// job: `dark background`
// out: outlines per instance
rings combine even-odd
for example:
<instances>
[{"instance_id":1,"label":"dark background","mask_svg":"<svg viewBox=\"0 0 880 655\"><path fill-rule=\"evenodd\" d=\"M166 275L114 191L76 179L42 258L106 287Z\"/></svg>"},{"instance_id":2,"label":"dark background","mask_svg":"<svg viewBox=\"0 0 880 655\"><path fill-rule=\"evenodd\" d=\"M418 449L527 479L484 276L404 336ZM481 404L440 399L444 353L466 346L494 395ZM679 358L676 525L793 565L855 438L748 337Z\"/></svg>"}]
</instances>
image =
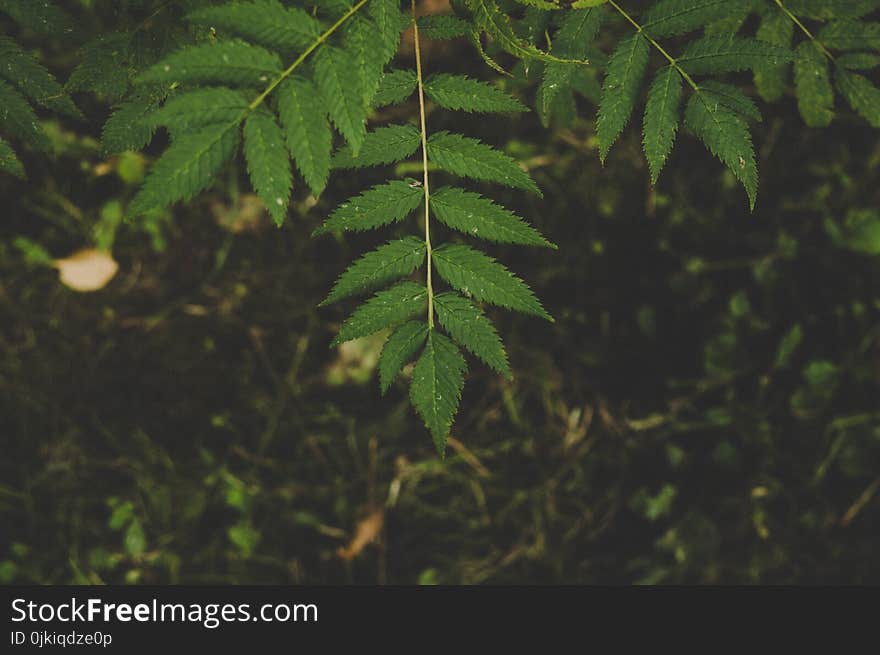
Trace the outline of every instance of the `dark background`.
<instances>
[{"instance_id":1,"label":"dark background","mask_svg":"<svg viewBox=\"0 0 880 655\"><path fill-rule=\"evenodd\" d=\"M340 201L401 169L338 174L317 203L299 185L288 223L277 230L250 193L242 167L230 169L212 191L154 223L127 222L124 213L147 160L162 150L161 134L144 155L102 156L98 142L109 104L90 94L75 96L88 120L46 119L53 145L51 156L22 152L30 182L0 181L0 583L879 583L880 575L880 170L879 134L842 107L828 130L804 128L792 96L764 108L764 122L754 129L761 171L759 204L752 214L741 186L693 138L682 134L656 189L650 188L637 130L630 128L603 168L598 161L590 100L579 98L579 119L543 128L535 115L487 120L431 112L428 129L454 128L502 147L525 163L545 193L543 201L492 188L491 195L533 222L560 251L491 246L490 251L530 283L558 322L552 324L492 309L516 378L508 383L473 363L446 461L437 458L429 436L408 404L405 379L381 399L374 371L382 337L329 349L335 329L354 304L319 310L315 307L350 260L391 234L309 238L312 231ZM62 285L40 249L55 259L97 244L111 245L120 272L100 291L82 294ZM2 23L64 80L77 60L70 40L24 32ZM464 43L427 49L428 69L493 76ZM80 10L91 29L107 29L118 16ZM533 83L504 82L532 104ZM375 118L412 117L412 104ZM399 233L418 230L415 217ZM410 65L405 43L399 65Z\"/></svg>"}]
</instances>

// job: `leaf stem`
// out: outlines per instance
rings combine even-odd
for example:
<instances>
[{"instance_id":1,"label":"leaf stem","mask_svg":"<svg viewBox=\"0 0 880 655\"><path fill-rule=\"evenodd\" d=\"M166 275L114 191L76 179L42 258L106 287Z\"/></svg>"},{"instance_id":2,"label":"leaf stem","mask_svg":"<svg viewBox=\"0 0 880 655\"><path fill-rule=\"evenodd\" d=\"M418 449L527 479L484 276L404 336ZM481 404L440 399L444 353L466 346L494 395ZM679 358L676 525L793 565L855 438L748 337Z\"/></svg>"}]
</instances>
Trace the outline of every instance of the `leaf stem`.
<instances>
[{"instance_id":1,"label":"leaf stem","mask_svg":"<svg viewBox=\"0 0 880 655\"><path fill-rule=\"evenodd\" d=\"M247 111L253 111L286 79L301 65L310 54L320 46L350 18L362 8L369 0L360 0L348 10L330 27L310 44L308 48L301 53L293 62L290 66L271 82L264 91L251 102Z\"/></svg>"},{"instance_id":2,"label":"leaf stem","mask_svg":"<svg viewBox=\"0 0 880 655\"><path fill-rule=\"evenodd\" d=\"M638 23L632 16L613 0L608 0L608 3L632 25L638 33L642 34L648 41L678 72L687 82L691 86L694 91L699 93L700 87L694 80L666 50L660 43L644 31L643 26Z\"/></svg>"},{"instance_id":3,"label":"leaf stem","mask_svg":"<svg viewBox=\"0 0 880 655\"><path fill-rule=\"evenodd\" d=\"M430 237L430 199L426 117L420 42L416 11L416 0L411 0L413 32L419 103L422 156L423 183L425 202L424 228L425 232L425 242L427 257L427 273L426 282L428 297L428 311L427 315L429 328L433 330L434 324L433 289L432 284L432 249Z\"/></svg>"},{"instance_id":4,"label":"leaf stem","mask_svg":"<svg viewBox=\"0 0 880 655\"><path fill-rule=\"evenodd\" d=\"M783 3L782 0L774 0L775 3L784 14L816 45L829 60L834 61L835 59L831 52L826 47L823 43L819 41L797 16L790 11Z\"/></svg>"}]
</instances>

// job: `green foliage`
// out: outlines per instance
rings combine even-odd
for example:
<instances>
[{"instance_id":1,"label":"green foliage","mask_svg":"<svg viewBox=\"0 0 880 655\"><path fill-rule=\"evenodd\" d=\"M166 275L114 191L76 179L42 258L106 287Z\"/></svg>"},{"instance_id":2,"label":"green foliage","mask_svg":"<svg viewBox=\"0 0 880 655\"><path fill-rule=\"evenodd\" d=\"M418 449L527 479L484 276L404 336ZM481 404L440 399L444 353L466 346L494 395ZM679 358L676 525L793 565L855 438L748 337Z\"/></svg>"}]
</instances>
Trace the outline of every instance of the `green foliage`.
<instances>
[{"instance_id":1,"label":"green foliage","mask_svg":"<svg viewBox=\"0 0 880 655\"><path fill-rule=\"evenodd\" d=\"M449 432L460 401L467 364L459 349L450 339L434 330L429 330L425 347L414 368L410 394L412 404L423 419L433 438L436 449L442 457L445 453Z\"/></svg>"},{"instance_id":2,"label":"green foliage","mask_svg":"<svg viewBox=\"0 0 880 655\"><path fill-rule=\"evenodd\" d=\"M679 124L683 82L680 74L676 68L668 66L658 73L649 90L644 119L643 138L644 151L651 171L651 180L655 184L673 146Z\"/></svg>"},{"instance_id":3,"label":"green foliage","mask_svg":"<svg viewBox=\"0 0 880 655\"><path fill-rule=\"evenodd\" d=\"M505 112L520 112L528 110L521 102L489 84L460 75L438 74L428 79L425 84L425 92L430 99L446 109L488 113Z\"/></svg>"},{"instance_id":4,"label":"green foliage","mask_svg":"<svg viewBox=\"0 0 880 655\"><path fill-rule=\"evenodd\" d=\"M292 181L289 158L282 131L275 119L269 112L253 112L247 118L244 127L244 151L250 177L254 187L278 225L282 224L286 216Z\"/></svg>"},{"instance_id":5,"label":"green foliage","mask_svg":"<svg viewBox=\"0 0 880 655\"><path fill-rule=\"evenodd\" d=\"M599 106L596 130L600 149L600 157L604 161L613 145L624 129L634 109L649 57L649 43L640 32L628 37L619 43L609 61L602 94L602 100Z\"/></svg>"},{"instance_id":6,"label":"green foliage","mask_svg":"<svg viewBox=\"0 0 880 655\"><path fill-rule=\"evenodd\" d=\"M342 203L315 233L337 230L365 230L397 222L424 204L424 238L407 237L386 243L355 262L339 278L323 305L376 288L410 275L427 260L426 286L410 281L400 282L363 303L342 326L334 344L360 337L388 327L394 328L386 342L379 360L379 384L383 395L406 364L422 350L415 365L410 386L410 401L430 432L438 452L443 455L461 394L467 365L459 349L460 345L506 378L512 373L498 332L474 301L490 303L552 320L527 285L492 258L463 244L445 243L436 248L431 245L431 217L463 234L495 242L548 247L556 247L516 215L477 193L454 187L443 187L431 194L428 181L430 168L481 181L491 181L541 195L535 182L512 158L475 139L446 131L427 134L424 94L445 109L498 113L525 110L519 101L492 86L461 75L441 74L422 79L419 34L416 30L416 72L392 71L378 84L381 103L400 101L419 88L421 131L403 124L381 127L367 133L359 152L349 144L334 156L334 166L351 168L394 163L408 157L422 145L423 181L391 180ZM433 272L457 291L436 293ZM410 320L427 305L427 320Z\"/></svg>"},{"instance_id":7,"label":"green foliage","mask_svg":"<svg viewBox=\"0 0 880 655\"><path fill-rule=\"evenodd\" d=\"M8 140L16 140L38 150L46 150L49 142L38 122L38 117L30 101L51 111L76 118L83 116L63 88L49 71L33 57L24 52L18 44L10 38L0 35L0 139L7 139L0 141L0 171L19 177L25 177L25 169ZM61 14L49 3L34 13L24 5L16 2L0 3L0 11L5 11L26 26L38 30L49 21L54 22Z\"/></svg>"},{"instance_id":8,"label":"green foliage","mask_svg":"<svg viewBox=\"0 0 880 655\"><path fill-rule=\"evenodd\" d=\"M135 214L190 198L210 184L227 159L232 159L240 130L245 134L245 157L252 185L279 226L284 222L295 185L289 172L291 159L316 197L325 189L329 177L332 146L331 122L345 139L353 158L367 144L366 119L387 63L396 52L403 24L397 5L386 0L362 0L350 6L331 8L337 20L327 28L303 8L285 6L275 0L248 0L199 7L186 16L192 25L222 32L218 38L179 49L151 65L134 79L143 88L184 89L183 93L175 93L162 108L132 118L140 129L132 135L119 134L122 121L109 132L105 127L105 148L138 146L149 139L156 124L168 127L173 143L160 158L131 207ZM211 143L187 162L177 141L185 139L187 146L199 146L202 135ZM223 123L193 136L189 129L219 121ZM209 134L224 134L224 138L211 142ZM123 104L116 113L134 110ZM197 87L206 84L223 85L209 89Z\"/></svg>"},{"instance_id":9,"label":"green foliage","mask_svg":"<svg viewBox=\"0 0 880 655\"><path fill-rule=\"evenodd\" d=\"M529 175L510 157L476 139L442 131L431 136L428 141L428 156L435 165L451 173L461 176L483 181L489 181L532 192L540 197L541 191Z\"/></svg>"}]
</instances>

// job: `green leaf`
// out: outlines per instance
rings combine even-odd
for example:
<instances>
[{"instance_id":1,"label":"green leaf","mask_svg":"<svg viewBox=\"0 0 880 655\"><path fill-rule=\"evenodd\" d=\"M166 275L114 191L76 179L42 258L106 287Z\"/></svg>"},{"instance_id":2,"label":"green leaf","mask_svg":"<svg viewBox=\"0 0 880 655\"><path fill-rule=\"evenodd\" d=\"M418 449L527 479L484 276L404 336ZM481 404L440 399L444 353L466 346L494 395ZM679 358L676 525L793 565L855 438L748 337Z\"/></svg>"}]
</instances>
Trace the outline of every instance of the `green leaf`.
<instances>
[{"instance_id":1,"label":"green leaf","mask_svg":"<svg viewBox=\"0 0 880 655\"><path fill-rule=\"evenodd\" d=\"M844 70L838 70L836 77L838 87L841 93L855 111L868 121L872 127L880 128L880 89L874 86L868 79L861 75Z\"/></svg>"},{"instance_id":2,"label":"green leaf","mask_svg":"<svg viewBox=\"0 0 880 655\"><path fill-rule=\"evenodd\" d=\"M394 57L400 47L401 34L408 24L406 17L400 12L400 5L398 0L371 0L368 8L370 15L378 28L379 42L382 46L381 59L385 64Z\"/></svg>"},{"instance_id":3,"label":"green leaf","mask_svg":"<svg viewBox=\"0 0 880 655\"><path fill-rule=\"evenodd\" d=\"M145 120L153 127L165 126L174 134L211 124L232 122L238 117L242 117L249 104L247 98L242 92L221 87L192 90L173 96L160 108L146 116Z\"/></svg>"},{"instance_id":4,"label":"green leaf","mask_svg":"<svg viewBox=\"0 0 880 655\"><path fill-rule=\"evenodd\" d=\"M465 0L466 4L473 14L473 21L478 31L488 33L502 49L520 59L526 60L533 59L545 62L565 62L565 60L542 51L517 36L506 13L502 11L494 0Z\"/></svg>"},{"instance_id":5,"label":"green leaf","mask_svg":"<svg viewBox=\"0 0 880 655\"><path fill-rule=\"evenodd\" d=\"M357 64L349 53L337 47L325 45L317 51L314 62L316 83L332 122L347 141L353 155L357 155L364 142L366 134L367 104L363 98Z\"/></svg>"},{"instance_id":6,"label":"green leaf","mask_svg":"<svg viewBox=\"0 0 880 655\"><path fill-rule=\"evenodd\" d=\"M379 368L380 388L383 395L387 392L391 384L406 364L413 358L427 338L428 328L426 324L416 319L403 324L394 330L385 343L380 356L378 368Z\"/></svg>"},{"instance_id":7,"label":"green leaf","mask_svg":"<svg viewBox=\"0 0 880 655\"><path fill-rule=\"evenodd\" d=\"M345 49L352 59L357 75L364 107L370 106L378 88L382 77L384 67L388 60L384 55L386 51L381 47L377 47L381 37L377 27L372 21L356 14L345 24Z\"/></svg>"},{"instance_id":8,"label":"green leaf","mask_svg":"<svg viewBox=\"0 0 880 655\"><path fill-rule=\"evenodd\" d=\"M626 38L619 43L609 61L598 112L597 131L601 160L604 162L611 148L626 126L634 109L649 57L649 44L642 34L636 33Z\"/></svg>"},{"instance_id":9,"label":"green leaf","mask_svg":"<svg viewBox=\"0 0 880 655\"><path fill-rule=\"evenodd\" d=\"M427 80L424 89L426 94L435 102L442 107L452 110L462 110L468 112L521 112L529 110L521 102L495 87L487 83L475 80L463 75L445 74L437 74Z\"/></svg>"},{"instance_id":10,"label":"green leaf","mask_svg":"<svg viewBox=\"0 0 880 655\"><path fill-rule=\"evenodd\" d=\"M523 220L505 208L478 194L453 187L444 187L431 194L431 207L436 218L447 226L471 236L498 243L507 243L558 248Z\"/></svg>"},{"instance_id":11,"label":"green leaf","mask_svg":"<svg viewBox=\"0 0 880 655\"><path fill-rule=\"evenodd\" d=\"M827 127L831 122L834 116L834 93L831 80L829 63L825 55L818 46L811 41L807 40L798 45L794 66L795 84L800 112L806 124L810 127Z\"/></svg>"},{"instance_id":12,"label":"green leaf","mask_svg":"<svg viewBox=\"0 0 880 655\"><path fill-rule=\"evenodd\" d=\"M22 164L9 144L0 137L0 170L22 179L25 179L25 171Z\"/></svg>"},{"instance_id":13,"label":"green leaf","mask_svg":"<svg viewBox=\"0 0 880 655\"><path fill-rule=\"evenodd\" d=\"M0 126L7 135L19 139L40 150L46 150L49 146L48 140L39 125L37 116L25 98L11 86L0 79Z\"/></svg>"},{"instance_id":14,"label":"green leaf","mask_svg":"<svg viewBox=\"0 0 880 655\"><path fill-rule=\"evenodd\" d=\"M754 69L754 80L760 97L768 102L776 101L782 98L786 88L788 68L785 64L778 65L770 64L759 64ZM794 22L781 11L773 9L763 16L756 35L759 40L778 46L789 48L792 42L795 26Z\"/></svg>"},{"instance_id":15,"label":"green leaf","mask_svg":"<svg viewBox=\"0 0 880 655\"><path fill-rule=\"evenodd\" d=\"M135 215L163 207L180 200L188 200L210 185L221 168L234 154L239 141L239 123L209 125L194 132L179 136L153 166L142 188L132 202L130 210Z\"/></svg>"},{"instance_id":16,"label":"green leaf","mask_svg":"<svg viewBox=\"0 0 880 655\"><path fill-rule=\"evenodd\" d=\"M353 314L343 323L332 345L337 345L355 339L367 336L385 328L399 324L424 311L426 306L427 291L424 286L411 281L404 281L386 290L380 291L357 308Z\"/></svg>"},{"instance_id":17,"label":"green leaf","mask_svg":"<svg viewBox=\"0 0 880 655\"><path fill-rule=\"evenodd\" d=\"M41 34L46 34L56 36L68 36L75 33L73 21L71 17L54 3L43 0L0 0L0 11L10 16L20 25Z\"/></svg>"},{"instance_id":18,"label":"green leaf","mask_svg":"<svg viewBox=\"0 0 880 655\"><path fill-rule=\"evenodd\" d=\"M652 184L655 184L673 146L679 124L683 81L679 72L671 65L660 70L649 90L644 117L643 134L643 147L650 168Z\"/></svg>"},{"instance_id":19,"label":"green leaf","mask_svg":"<svg viewBox=\"0 0 880 655\"><path fill-rule=\"evenodd\" d=\"M460 401L467 365L457 346L445 336L432 329L428 333L425 347L415 366L410 391L411 402L432 435L435 446L440 455L444 456L450 429Z\"/></svg>"},{"instance_id":20,"label":"green leaf","mask_svg":"<svg viewBox=\"0 0 880 655\"><path fill-rule=\"evenodd\" d=\"M272 216L277 226L281 226L286 218L292 185L292 177L289 158L282 131L275 119L268 111L254 111L248 117L244 126L244 151L251 183Z\"/></svg>"},{"instance_id":21,"label":"green leaf","mask_svg":"<svg viewBox=\"0 0 880 655\"><path fill-rule=\"evenodd\" d=\"M455 16L447 15L430 15L419 17L417 22L420 36L438 40L449 40L464 37L469 35L471 31L469 23L462 19Z\"/></svg>"},{"instance_id":22,"label":"green leaf","mask_svg":"<svg viewBox=\"0 0 880 655\"><path fill-rule=\"evenodd\" d=\"M276 0L233 1L226 4L201 8L187 15L187 20L193 23L226 31L273 50L282 50L291 51L304 49L321 35L321 24L305 11L295 7L284 7Z\"/></svg>"},{"instance_id":23,"label":"green leaf","mask_svg":"<svg viewBox=\"0 0 880 655\"><path fill-rule=\"evenodd\" d=\"M792 60L792 55L787 49L756 39L731 36L707 36L690 44L677 62L690 74L715 74L733 72L767 66L777 66Z\"/></svg>"},{"instance_id":24,"label":"green leaf","mask_svg":"<svg viewBox=\"0 0 880 655\"><path fill-rule=\"evenodd\" d=\"M416 74L408 70L393 70L383 75L376 93L373 99L374 106L379 107L398 104L411 96L417 87L417 78Z\"/></svg>"},{"instance_id":25,"label":"green leaf","mask_svg":"<svg viewBox=\"0 0 880 655\"><path fill-rule=\"evenodd\" d=\"M796 15L819 20L851 18L859 18L880 8L880 0L846 0L842 2L838 0L786 0L785 5Z\"/></svg>"},{"instance_id":26,"label":"green leaf","mask_svg":"<svg viewBox=\"0 0 880 655\"><path fill-rule=\"evenodd\" d=\"M870 70L880 66L880 55L876 55L868 53L853 53L842 55L836 59L837 65L844 69L851 70Z\"/></svg>"},{"instance_id":27,"label":"green leaf","mask_svg":"<svg viewBox=\"0 0 880 655\"><path fill-rule=\"evenodd\" d=\"M362 168L393 163L408 158L421 146L421 135L418 129L410 125L392 125L379 128L367 133L359 153L355 156L350 146L346 146L333 155L332 164L333 168Z\"/></svg>"},{"instance_id":28,"label":"green leaf","mask_svg":"<svg viewBox=\"0 0 880 655\"><path fill-rule=\"evenodd\" d=\"M52 74L32 57L22 51L12 39L0 36L0 60L2 64L0 68L0 75L16 86L29 98L38 104L58 113L77 118L82 118L82 114Z\"/></svg>"},{"instance_id":29,"label":"green leaf","mask_svg":"<svg viewBox=\"0 0 880 655\"><path fill-rule=\"evenodd\" d=\"M818 40L831 50L851 51L880 49L880 22L844 21L831 22L821 29L817 36Z\"/></svg>"},{"instance_id":30,"label":"green leaf","mask_svg":"<svg viewBox=\"0 0 880 655\"><path fill-rule=\"evenodd\" d=\"M424 262L426 253L425 241L410 236L399 240L389 242L366 254L350 266L339 278L330 293L320 306L329 304L350 296L371 291L389 282L409 275Z\"/></svg>"},{"instance_id":31,"label":"green leaf","mask_svg":"<svg viewBox=\"0 0 880 655\"><path fill-rule=\"evenodd\" d=\"M717 103L735 112L745 118L758 122L762 122L763 118L757 106L752 99L735 86L711 80L700 84L700 91L706 101L710 103Z\"/></svg>"},{"instance_id":32,"label":"green leaf","mask_svg":"<svg viewBox=\"0 0 880 655\"><path fill-rule=\"evenodd\" d=\"M687 105L684 122L686 127L703 141L709 150L730 169L733 174L744 186L748 194L751 208L754 209L757 195L758 179L757 167L750 133L744 120L734 112L719 103L709 103L700 93L692 95Z\"/></svg>"},{"instance_id":33,"label":"green leaf","mask_svg":"<svg viewBox=\"0 0 880 655\"><path fill-rule=\"evenodd\" d=\"M601 25L602 12L599 8L577 9L566 13L552 42L551 53L562 58L581 60L585 59L590 45L595 38ZM562 90L570 87L572 77L578 65L555 62L550 62L545 65L538 93L538 107L543 123L547 124L553 101Z\"/></svg>"},{"instance_id":34,"label":"green leaf","mask_svg":"<svg viewBox=\"0 0 880 655\"><path fill-rule=\"evenodd\" d=\"M399 221L407 217L424 202L424 191L420 186L404 181L394 181L376 186L348 200L339 206L313 234L318 235L334 230L364 231Z\"/></svg>"},{"instance_id":35,"label":"green leaf","mask_svg":"<svg viewBox=\"0 0 880 655\"><path fill-rule=\"evenodd\" d=\"M131 93L126 101L116 106L112 114L105 123L102 133L102 151L106 154L115 154L125 151L142 149L152 138L156 129L147 118L158 106L165 95L152 88L141 88Z\"/></svg>"},{"instance_id":36,"label":"green leaf","mask_svg":"<svg viewBox=\"0 0 880 655\"><path fill-rule=\"evenodd\" d=\"M512 376L504 347L498 334L491 322L472 301L454 292L447 292L434 296L434 304L439 322L455 341L509 380Z\"/></svg>"},{"instance_id":37,"label":"green leaf","mask_svg":"<svg viewBox=\"0 0 880 655\"><path fill-rule=\"evenodd\" d=\"M653 37L660 38L679 35L699 29L709 24L738 14L744 5L743 0L660 0L652 5L641 17L641 23L644 30Z\"/></svg>"},{"instance_id":38,"label":"green leaf","mask_svg":"<svg viewBox=\"0 0 880 655\"><path fill-rule=\"evenodd\" d=\"M68 92L90 90L113 100L121 99L128 90L130 82L129 69L131 62L132 35L128 33L110 33L100 35L83 45L79 53L79 63L68 79L65 87Z\"/></svg>"},{"instance_id":39,"label":"green leaf","mask_svg":"<svg viewBox=\"0 0 880 655\"><path fill-rule=\"evenodd\" d=\"M329 178L332 146L332 133L326 115L325 109L314 86L309 80L293 75L284 82L276 93L278 100L278 110L288 149L303 177L314 195L318 196L323 192Z\"/></svg>"},{"instance_id":40,"label":"green leaf","mask_svg":"<svg viewBox=\"0 0 880 655\"><path fill-rule=\"evenodd\" d=\"M492 258L479 251L464 245L450 245L446 244L434 250L432 259L439 275L453 287L469 297L521 312L538 316L553 321L552 317L547 313L526 283L521 280Z\"/></svg>"},{"instance_id":41,"label":"green leaf","mask_svg":"<svg viewBox=\"0 0 880 655\"><path fill-rule=\"evenodd\" d=\"M432 135L428 141L428 155L431 162L440 168L454 174L479 180L496 182L511 187L529 191L541 197L542 193L530 176L509 156L477 140L443 131Z\"/></svg>"},{"instance_id":42,"label":"green leaf","mask_svg":"<svg viewBox=\"0 0 880 655\"><path fill-rule=\"evenodd\" d=\"M261 48L241 41L232 40L186 47L168 56L139 75L135 81L140 84L153 82L167 84L178 82L209 83L224 83L254 86L265 86L281 72L281 62L277 55Z\"/></svg>"}]
</instances>

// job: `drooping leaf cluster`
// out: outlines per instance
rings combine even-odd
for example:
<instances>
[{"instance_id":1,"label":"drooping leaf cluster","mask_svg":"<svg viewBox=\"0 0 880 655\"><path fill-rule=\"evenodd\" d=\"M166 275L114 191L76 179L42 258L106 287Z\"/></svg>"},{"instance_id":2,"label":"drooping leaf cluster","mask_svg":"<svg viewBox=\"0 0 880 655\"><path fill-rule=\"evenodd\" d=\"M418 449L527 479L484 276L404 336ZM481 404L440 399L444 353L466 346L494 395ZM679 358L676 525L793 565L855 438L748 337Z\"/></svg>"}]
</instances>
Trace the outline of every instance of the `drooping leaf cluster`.
<instances>
[{"instance_id":1,"label":"drooping leaf cluster","mask_svg":"<svg viewBox=\"0 0 880 655\"><path fill-rule=\"evenodd\" d=\"M518 216L475 191L453 184L434 189L428 179L429 165L443 175L495 183L541 195L532 178L508 155L468 136L443 131L431 133L409 124L380 126L368 132L358 154L349 145L333 157L335 167L358 168L395 163L418 155L424 168L424 180L393 180L376 186L342 203L315 232L368 230L403 221L420 208L421 237L409 236L392 240L359 258L340 276L324 304L381 289L357 308L341 326L334 344L366 336L384 329L390 330L378 363L381 392L387 391L406 365L415 359L410 385L410 401L431 433L437 450L443 454L460 399L467 367L462 348L506 378L512 375L504 345L482 305L494 305L552 320L526 283L481 250L461 243L457 234L492 242L549 247L556 247ZM418 70L392 70L381 81L383 101L400 102L415 93L446 110L484 113L521 112L526 109L519 101L493 85L460 75L434 74L422 79ZM433 221L452 231L449 240L439 245L431 243ZM449 287L444 292L434 287L439 280ZM425 267L418 282L412 274Z\"/></svg>"}]
</instances>

